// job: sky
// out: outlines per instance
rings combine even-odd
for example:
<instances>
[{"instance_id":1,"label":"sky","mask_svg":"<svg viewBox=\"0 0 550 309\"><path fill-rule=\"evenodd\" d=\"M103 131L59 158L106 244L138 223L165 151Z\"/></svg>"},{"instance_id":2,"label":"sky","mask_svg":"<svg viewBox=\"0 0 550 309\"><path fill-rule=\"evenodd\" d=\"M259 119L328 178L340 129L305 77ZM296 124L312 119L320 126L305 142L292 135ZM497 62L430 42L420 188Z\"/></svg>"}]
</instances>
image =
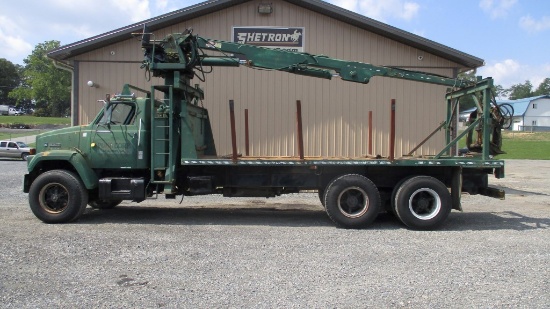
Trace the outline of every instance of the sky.
<instances>
[{"instance_id":1,"label":"sky","mask_svg":"<svg viewBox=\"0 0 550 309\"><path fill-rule=\"evenodd\" d=\"M486 65L478 70L476 74L495 78L495 83L505 88L530 80L535 89L546 78L550 77L550 1L546 0L344 0L326 0L333 4L485 60ZM0 58L4 58L15 64L24 64L23 60L29 55L37 44L56 39L65 45L175 10L203 2L193 0L18 0L5 2L0 11Z\"/></svg>"}]
</instances>

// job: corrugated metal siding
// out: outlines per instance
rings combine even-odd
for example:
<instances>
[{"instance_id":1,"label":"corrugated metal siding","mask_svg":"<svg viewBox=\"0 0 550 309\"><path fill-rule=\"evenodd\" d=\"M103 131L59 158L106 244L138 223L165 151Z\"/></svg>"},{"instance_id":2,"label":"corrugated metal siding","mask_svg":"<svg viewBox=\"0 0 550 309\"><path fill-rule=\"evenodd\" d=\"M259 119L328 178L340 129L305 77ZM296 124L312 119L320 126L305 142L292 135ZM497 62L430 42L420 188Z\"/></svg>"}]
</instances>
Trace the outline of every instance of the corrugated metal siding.
<instances>
[{"instance_id":1,"label":"corrugated metal siding","mask_svg":"<svg viewBox=\"0 0 550 309\"><path fill-rule=\"evenodd\" d=\"M445 117L444 87L386 78L373 78L368 85L350 83L339 80L330 81L278 72L260 71L244 68L214 68L214 74L207 74L207 82L201 84L207 94L203 105L209 109L215 138L219 155L231 152L228 99L235 99L239 151L244 153L244 110L249 108L251 136L251 156L297 156L296 135L296 100L302 101L305 154L309 156L340 156L349 157L366 155L368 148L368 112L373 111L373 154L388 155L389 139L390 99L397 100L396 156L405 154L428 135ZM181 32L190 27L201 36L231 41L232 26L284 26L305 28L305 50L310 53L326 55L337 58L383 65L405 67L450 76L457 64L333 19L281 1L273 1L274 12L267 16L258 14L256 0L178 24L155 33L157 39L171 33ZM75 58L80 62L80 123L90 122L101 106L95 100L104 98L105 93L119 92L125 82L149 90L151 83L145 80L144 71L139 69L142 54L137 39L130 39ZM443 146L443 133L438 133L416 153L433 154ZM87 80L95 80L101 88L85 87ZM420 62L417 56L424 56ZM195 78L192 83L200 82Z\"/></svg>"}]
</instances>

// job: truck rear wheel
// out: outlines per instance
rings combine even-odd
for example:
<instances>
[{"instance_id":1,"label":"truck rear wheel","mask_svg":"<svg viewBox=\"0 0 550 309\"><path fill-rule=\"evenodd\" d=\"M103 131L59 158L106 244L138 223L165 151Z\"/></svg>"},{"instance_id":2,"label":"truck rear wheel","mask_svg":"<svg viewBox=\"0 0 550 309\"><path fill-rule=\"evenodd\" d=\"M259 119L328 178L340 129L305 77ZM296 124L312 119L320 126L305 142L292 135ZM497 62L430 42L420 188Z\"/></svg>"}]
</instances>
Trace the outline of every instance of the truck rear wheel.
<instances>
[{"instance_id":1,"label":"truck rear wheel","mask_svg":"<svg viewBox=\"0 0 550 309\"><path fill-rule=\"evenodd\" d=\"M395 196L395 209L398 217L404 224L411 228L425 230L435 228L444 222L451 210L451 196L447 188L441 181L429 176L417 176L408 179L399 187Z\"/></svg>"},{"instance_id":2,"label":"truck rear wheel","mask_svg":"<svg viewBox=\"0 0 550 309\"><path fill-rule=\"evenodd\" d=\"M115 207L121 203L123 201L121 200L105 200L97 199L99 200L94 200L89 202L88 205L95 209L111 209Z\"/></svg>"},{"instance_id":3,"label":"truck rear wheel","mask_svg":"<svg viewBox=\"0 0 550 309\"><path fill-rule=\"evenodd\" d=\"M327 187L325 195L325 208L328 215L338 226L346 228L363 228L371 224L375 219L379 212L381 200L378 190L372 181L363 176L354 174L347 174L339 177L332 181Z\"/></svg>"},{"instance_id":4,"label":"truck rear wheel","mask_svg":"<svg viewBox=\"0 0 550 309\"><path fill-rule=\"evenodd\" d=\"M396 184L392 191L390 202L388 209L387 208L388 213L392 214L393 216L398 217L396 209L396 196L399 189L405 181L416 176L410 176L402 179Z\"/></svg>"},{"instance_id":5,"label":"truck rear wheel","mask_svg":"<svg viewBox=\"0 0 550 309\"><path fill-rule=\"evenodd\" d=\"M82 214L86 207L88 199L88 193L84 185L77 175L71 172L63 170L52 170L39 175L30 186L29 197L30 208L37 218L47 223L64 223L74 221Z\"/></svg>"},{"instance_id":6,"label":"truck rear wheel","mask_svg":"<svg viewBox=\"0 0 550 309\"><path fill-rule=\"evenodd\" d=\"M318 189L318 196L323 207L324 209L325 205L325 197L324 190L322 189Z\"/></svg>"}]
</instances>

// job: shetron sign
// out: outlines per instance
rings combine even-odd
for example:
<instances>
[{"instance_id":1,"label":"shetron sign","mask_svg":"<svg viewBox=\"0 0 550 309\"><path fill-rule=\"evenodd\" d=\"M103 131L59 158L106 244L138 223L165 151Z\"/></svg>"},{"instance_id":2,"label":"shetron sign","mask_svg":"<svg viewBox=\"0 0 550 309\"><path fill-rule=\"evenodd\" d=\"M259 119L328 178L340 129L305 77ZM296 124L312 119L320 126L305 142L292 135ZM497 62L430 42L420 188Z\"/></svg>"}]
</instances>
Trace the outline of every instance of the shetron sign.
<instances>
[{"instance_id":1,"label":"shetron sign","mask_svg":"<svg viewBox=\"0 0 550 309\"><path fill-rule=\"evenodd\" d=\"M285 50L295 52L304 52L304 27L233 27L233 42L258 46L269 48Z\"/></svg>"}]
</instances>

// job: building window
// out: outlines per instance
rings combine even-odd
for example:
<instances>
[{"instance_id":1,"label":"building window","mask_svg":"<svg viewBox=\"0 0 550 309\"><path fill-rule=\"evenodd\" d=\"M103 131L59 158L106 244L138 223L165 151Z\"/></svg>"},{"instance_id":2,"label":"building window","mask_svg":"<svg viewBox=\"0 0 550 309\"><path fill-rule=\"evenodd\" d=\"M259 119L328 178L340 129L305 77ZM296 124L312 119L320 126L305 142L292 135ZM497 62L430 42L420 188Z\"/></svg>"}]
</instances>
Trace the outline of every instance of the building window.
<instances>
[{"instance_id":1,"label":"building window","mask_svg":"<svg viewBox=\"0 0 550 309\"><path fill-rule=\"evenodd\" d=\"M537 121L535 120L532 121L532 126L536 126L537 125Z\"/></svg>"},{"instance_id":2,"label":"building window","mask_svg":"<svg viewBox=\"0 0 550 309\"><path fill-rule=\"evenodd\" d=\"M537 103L533 103L532 106L533 109L537 109Z\"/></svg>"}]
</instances>

